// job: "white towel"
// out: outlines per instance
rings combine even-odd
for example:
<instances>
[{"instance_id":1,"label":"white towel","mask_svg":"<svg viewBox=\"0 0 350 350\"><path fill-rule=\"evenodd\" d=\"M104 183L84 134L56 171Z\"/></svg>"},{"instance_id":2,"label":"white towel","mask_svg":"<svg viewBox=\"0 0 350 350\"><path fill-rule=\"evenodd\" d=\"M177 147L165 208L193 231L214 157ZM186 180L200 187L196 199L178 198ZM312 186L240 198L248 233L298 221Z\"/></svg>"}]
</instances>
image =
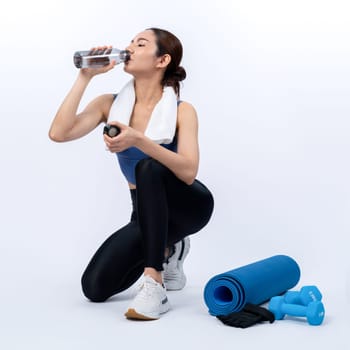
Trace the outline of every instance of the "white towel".
<instances>
[{"instance_id":1,"label":"white towel","mask_svg":"<svg viewBox=\"0 0 350 350\"><path fill-rule=\"evenodd\" d=\"M176 131L177 111L177 97L172 87L165 87L163 90L163 96L154 108L145 131L145 136L149 137L153 142L160 144L168 144L172 142ZM113 103L111 107L110 113L108 118L108 122L113 121L118 121L129 126L131 116L135 102L135 95L134 80L132 79L124 86Z\"/></svg>"}]
</instances>

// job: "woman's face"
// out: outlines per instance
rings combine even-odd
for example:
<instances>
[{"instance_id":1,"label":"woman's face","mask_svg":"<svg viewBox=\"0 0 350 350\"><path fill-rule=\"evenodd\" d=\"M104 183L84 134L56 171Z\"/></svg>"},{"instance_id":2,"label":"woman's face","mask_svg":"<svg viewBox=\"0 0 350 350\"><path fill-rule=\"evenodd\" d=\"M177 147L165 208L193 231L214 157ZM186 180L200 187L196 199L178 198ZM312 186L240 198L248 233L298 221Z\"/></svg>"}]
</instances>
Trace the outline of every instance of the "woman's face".
<instances>
[{"instance_id":1,"label":"woman's face","mask_svg":"<svg viewBox=\"0 0 350 350\"><path fill-rule=\"evenodd\" d=\"M152 73L156 70L157 64L160 60L160 58L156 56L157 48L156 41L156 37L152 30L145 30L137 35L126 48L130 53L130 60L127 61L124 66L124 70L129 73L134 75L140 73Z\"/></svg>"}]
</instances>

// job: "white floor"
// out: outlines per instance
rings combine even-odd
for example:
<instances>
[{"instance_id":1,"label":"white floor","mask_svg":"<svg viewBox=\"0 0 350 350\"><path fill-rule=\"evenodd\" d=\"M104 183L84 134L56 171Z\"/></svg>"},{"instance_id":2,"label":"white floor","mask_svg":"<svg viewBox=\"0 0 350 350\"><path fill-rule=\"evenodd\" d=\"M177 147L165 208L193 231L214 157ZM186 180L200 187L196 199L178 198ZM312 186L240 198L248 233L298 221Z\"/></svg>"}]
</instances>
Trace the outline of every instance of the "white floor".
<instances>
[{"instance_id":1,"label":"white floor","mask_svg":"<svg viewBox=\"0 0 350 350\"><path fill-rule=\"evenodd\" d=\"M202 297L203 287L208 277L203 273L199 273L194 270L188 269L189 282L182 292L169 292L168 296L172 305L172 310L157 321L145 322L130 321L125 319L123 314L135 290L136 286L104 303L92 303L86 300L80 292L78 269L49 276L46 268L39 271L27 274L25 278L20 280L13 274L7 278L1 292L0 329L0 349L8 350L33 349L37 350L116 349L214 349L219 346L223 348L264 349L328 349L345 350L350 348L349 329L350 304L343 285L335 285L324 292L324 301L326 309L326 320L321 326L309 326L304 319L290 318L270 324L261 324L244 330L226 326L208 314Z\"/></svg>"}]
</instances>

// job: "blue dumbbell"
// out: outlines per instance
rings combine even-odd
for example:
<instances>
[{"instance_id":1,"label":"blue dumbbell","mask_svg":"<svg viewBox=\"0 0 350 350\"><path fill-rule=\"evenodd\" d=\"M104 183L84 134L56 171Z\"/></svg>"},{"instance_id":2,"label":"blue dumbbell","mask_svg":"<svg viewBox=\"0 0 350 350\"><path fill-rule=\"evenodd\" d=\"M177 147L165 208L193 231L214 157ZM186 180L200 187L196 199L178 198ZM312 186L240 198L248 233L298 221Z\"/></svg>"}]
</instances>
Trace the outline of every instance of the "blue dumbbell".
<instances>
[{"instance_id":1,"label":"blue dumbbell","mask_svg":"<svg viewBox=\"0 0 350 350\"><path fill-rule=\"evenodd\" d=\"M284 302L284 296L277 296L270 299L269 309L275 316L276 320L280 320L283 319L285 315L297 316L302 317L306 317L309 324L312 325L320 325L323 321L325 314L325 310L323 305L321 301L314 301L310 302L307 306L298 305L294 304L288 304Z\"/></svg>"},{"instance_id":2,"label":"blue dumbbell","mask_svg":"<svg viewBox=\"0 0 350 350\"><path fill-rule=\"evenodd\" d=\"M306 286L302 287L300 291L288 291L288 292L284 294L284 299L285 303L290 304L295 304L308 305L310 302L315 301L321 301L322 299L322 295L318 288L316 286L310 285L312 286Z\"/></svg>"}]
</instances>

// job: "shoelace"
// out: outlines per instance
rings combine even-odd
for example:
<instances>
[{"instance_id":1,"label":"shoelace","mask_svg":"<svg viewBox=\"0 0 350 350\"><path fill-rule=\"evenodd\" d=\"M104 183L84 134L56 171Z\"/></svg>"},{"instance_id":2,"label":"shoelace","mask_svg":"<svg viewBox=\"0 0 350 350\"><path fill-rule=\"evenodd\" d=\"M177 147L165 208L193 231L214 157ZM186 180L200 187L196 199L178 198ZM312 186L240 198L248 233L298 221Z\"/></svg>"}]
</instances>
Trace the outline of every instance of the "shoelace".
<instances>
[{"instance_id":1,"label":"shoelace","mask_svg":"<svg viewBox=\"0 0 350 350\"><path fill-rule=\"evenodd\" d=\"M153 284L145 281L139 285L138 290L139 288L139 293L137 294L137 298L141 298L145 300L147 299L154 294L154 290L156 289L156 285Z\"/></svg>"}]
</instances>

